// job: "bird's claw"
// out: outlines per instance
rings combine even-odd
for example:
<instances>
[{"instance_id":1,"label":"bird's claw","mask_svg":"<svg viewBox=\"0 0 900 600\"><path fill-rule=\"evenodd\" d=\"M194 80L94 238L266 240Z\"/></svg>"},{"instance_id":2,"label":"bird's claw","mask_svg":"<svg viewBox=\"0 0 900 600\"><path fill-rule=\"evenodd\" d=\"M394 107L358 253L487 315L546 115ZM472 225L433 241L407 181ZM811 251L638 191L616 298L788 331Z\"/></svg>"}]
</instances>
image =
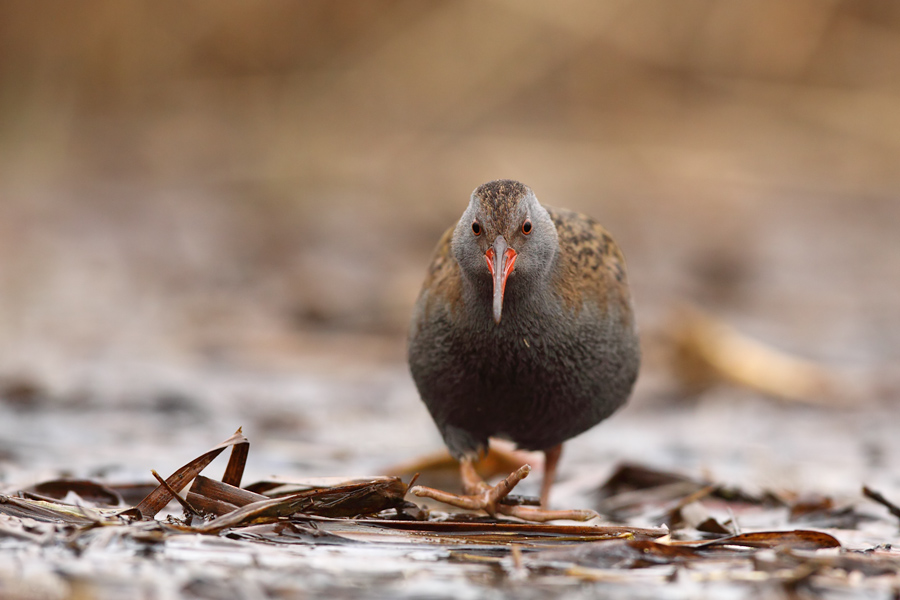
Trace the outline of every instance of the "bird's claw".
<instances>
[{"instance_id":1,"label":"bird's claw","mask_svg":"<svg viewBox=\"0 0 900 600\"><path fill-rule=\"evenodd\" d=\"M416 496L428 498L466 510L482 510L493 516L500 514L534 522L545 522L555 520L567 520L586 521L599 515L593 510L547 510L539 507L501 504L501 500L507 496L519 482L531 472L530 465L524 465L493 487L482 481L472 482L465 485L465 494L459 495L423 486L414 486L408 491Z\"/></svg>"}]
</instances>

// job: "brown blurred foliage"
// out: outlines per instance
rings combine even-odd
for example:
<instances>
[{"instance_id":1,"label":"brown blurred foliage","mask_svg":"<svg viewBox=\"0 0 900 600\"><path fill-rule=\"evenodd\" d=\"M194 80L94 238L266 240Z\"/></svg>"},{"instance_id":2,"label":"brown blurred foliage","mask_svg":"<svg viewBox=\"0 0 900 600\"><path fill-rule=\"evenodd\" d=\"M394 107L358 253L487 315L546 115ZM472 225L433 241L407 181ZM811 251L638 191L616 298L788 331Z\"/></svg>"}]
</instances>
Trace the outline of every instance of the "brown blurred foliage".
<instances>
[{"instance_id":1,"label":"brown blurred foliage","mask_svg":"<svg viewBox=\"0 0 900 600\"><path fill-rule=\"evenodd\" d=\"M626 251L643 323L651 323L673 298L684 297L739 316L770 340L823 357L862 359L900 357L898 203L900 145L900 7L897 3L810 0L733 3L708 1L420 2L407 1L199 2L90 0L76 3L0 2L0 356L18 356L28 347L62 347L70 351L219 349L235 344L270 343L284 332L401 334L432 245L463 209L472 188L489 179L513 176L531 185L543 201L592 213L610 228Z\"/></svg>"}]
</instances>

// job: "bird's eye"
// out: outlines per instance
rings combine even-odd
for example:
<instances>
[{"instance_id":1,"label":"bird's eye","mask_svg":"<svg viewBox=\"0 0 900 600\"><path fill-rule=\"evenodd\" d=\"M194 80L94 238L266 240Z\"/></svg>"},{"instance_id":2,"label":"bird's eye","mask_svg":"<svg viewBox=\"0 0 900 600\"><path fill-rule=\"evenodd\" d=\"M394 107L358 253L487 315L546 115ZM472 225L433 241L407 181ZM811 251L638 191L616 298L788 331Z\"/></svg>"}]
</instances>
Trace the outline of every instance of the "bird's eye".
<instances>
[{"instance_id":1,"label":"bird's eye","mask_svg":"<svg viewBox=\"0 0 900 600\"><path fill-rule=\"evenodd\" d=\"M472 229L473 233L475 236L479 236L482 232L482 228L479 222L475 220L472 224Z\"/></svg>"},{"instance_id":2,"label":"bird's eye","mask_svg":"<svg viewBox=\"0 0 900 600\"><path fill-rule=\"evenodd\" d=\"M532 230L532 222L528 219L526 219L523 224L522 227L522 232L526 235L530 234Z\"/></svg>"}]
</instances>

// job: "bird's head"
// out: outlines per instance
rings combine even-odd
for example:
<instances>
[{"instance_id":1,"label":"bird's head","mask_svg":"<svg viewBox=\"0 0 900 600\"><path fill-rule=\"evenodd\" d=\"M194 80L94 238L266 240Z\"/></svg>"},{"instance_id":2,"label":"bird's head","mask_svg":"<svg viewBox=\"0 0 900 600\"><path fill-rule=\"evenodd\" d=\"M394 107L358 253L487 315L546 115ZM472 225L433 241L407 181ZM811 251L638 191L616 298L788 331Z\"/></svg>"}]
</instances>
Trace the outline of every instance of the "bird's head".
<instances>
[{"instance_id":1,"label":"bird's head","mask_svg":"<svg viewBox=\"0 0 900 600\"><path fill-rule=\"evenodd\" d=\"M495 322L500 323L506 286L511 277L516 281L516 286L525 292L531 287L538 286L549 271L559 248L556 228L549 214L539 202L530 188L514 180L497 180L479 186L472 194L469 205L454 231L452 245L454 255L459 263L464 276L477 283L490 284L492 291L492 311Z\"/></svg>"}]
</instances>

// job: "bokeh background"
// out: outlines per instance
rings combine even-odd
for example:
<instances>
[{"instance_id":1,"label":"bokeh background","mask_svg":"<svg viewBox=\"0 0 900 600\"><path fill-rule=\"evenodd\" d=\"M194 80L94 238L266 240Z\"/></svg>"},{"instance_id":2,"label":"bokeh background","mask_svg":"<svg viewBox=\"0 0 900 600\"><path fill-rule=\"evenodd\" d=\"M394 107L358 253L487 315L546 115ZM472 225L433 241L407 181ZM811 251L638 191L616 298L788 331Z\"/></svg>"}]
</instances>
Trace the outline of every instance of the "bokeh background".
<instances>
[{"instance_id":1,"label":"bokeh background","mask_svg":"<svg viewBox=\"0 0 900 600\"><path fill-rule=\"evenodd\" d=\"M516 178L530 185L544 203L586 211L607 226L626 253L648 359L635 401L657 392L652 338L680 302L693 303L774 347L838 368L885 369L900 357L900 4L817 0L730 2L492 0L487 2L349 1L204 2L87 0L68 3L3 1L0 8L0 364L8 403L85 410L108 379L121 378L115 401L184 416L217 430L209 440L224 439L234 428L216 409L252 410L263 435L315 441L329 410L328 364L353 385L338 395L364 405L365 425L386 433L397 414L411 414L422 433L403 443L369 434L401 454L441 445L404 371L405 327L434 243L465 207L472 188L492 178ZM259 379L317 374L312 388L292 380L277 392L235 392L229 405L213 385L216 411L193 399L198 380L236 371L269 373ZM65 434L69 444L134 442L134 420ZM333 425L328 438L339 449L368 438ZM5 435L51 437L31 416ZM6 457L26 457L8 441ZM354 364L367 374L346 379Z\"/></svg>"}]
</instances>

